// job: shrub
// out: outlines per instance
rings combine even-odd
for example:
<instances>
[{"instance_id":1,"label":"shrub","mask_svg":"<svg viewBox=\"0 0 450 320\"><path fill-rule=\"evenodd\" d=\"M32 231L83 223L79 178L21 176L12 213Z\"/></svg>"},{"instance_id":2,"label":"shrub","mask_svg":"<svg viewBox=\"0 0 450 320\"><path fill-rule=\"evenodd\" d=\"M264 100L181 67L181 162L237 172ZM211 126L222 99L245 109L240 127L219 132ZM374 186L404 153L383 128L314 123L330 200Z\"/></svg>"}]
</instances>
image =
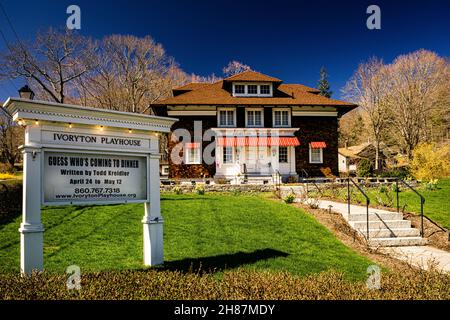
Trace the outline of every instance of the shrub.
<instances>
[{"instance_id":1,"label":"shrub","mask_svg":"<svg viewBox=\"0 0 450 320\"><path fill-rule=\"evenodd\" d=\"M373 165L371 161L367 159L362 159L358 162L357 169L357 175L360 177L368 177L372 175L373 173Z\"/></svg>"},{"instance_id":2,"label":"shrub","mask_svg":"<svg viewBox=\"0 0 450 320\"><path fill-rule=\"evenodd\" d=\"M284 202L289 204L294 202L295 198L296 198L294 194L290 194L284 198Z\"/></svg>"},{"instance_id":3,"label":"shrub","mask_svg":"<svg viewBox=\"0 0 450 320\"><path fill-rule=\"evenodd\" d=\"M204 195L205 193L205 187L202 185L197 185L195 188L195 192L199 195Z\"/></svg>"},{"instance_id":4,"label":"shrub","mask_svg":"<svg viewBox=\"0 0 450 320\"><path fill-rule=\"evenodd\" d=\"M405 167L398 168L385 171L383 171L380 175L380 177L388 177L404 179L408 177L409 173L409 168L405 166Z\"/></svg>"},{"instance_id":5,"label":"shrub","mask_svg":"<svg viewBox=\"0 0 450 320\"><path fill-rule=\"evenodd\" d=\"M286 272L261 271L240 269L224 271L223 276L219 278L210 273L188 272L157 270L85 273L81 275L81 290L74 292L66 288L67 276L63 274L50 274L46 272L29 277L23 277L18 274L0 274L0 300L12 299L17 300L60 299L107 300L132 300L136 299L155 300L243 300L361 300L372 299L443 300L449 300L450 275L434 271L406 269L382 274L381 290L371 290L367 288L366 280L352 281L346 278L344 274L333 271L323 272L302 277L294 276Z\"/></svg>"},{"instance_id":6,"label":"shrub","mask_svg":"<svg viewBox=\"0 0 450 320\"><path fill-rule=\"evenodd\" d=\"M413 159L411 163L411 173L413 177L419 180L429 181L433 179L443 178L450 175L450 145L445 145L439 148L433 144L427 143L420 143L413 151Z\"/></svg>"},{"instance_id":7,"label":"shrub","mask_svg":"<svg viewBox=\"0 0 450 320\"><path fill-rule=\"evenodd\" d=\"M13 167L15 166L12 166L7 163L0 163L0 173L13 173L17 170Z\"/></svg>"},{"instance_id":8,"label":"shrub","mask_svg":"<svg viewBox=\"0 0 450 320\"><path fill-rule=\"evenodd\" d=\"M178 195L182 194L182 188L180 186L177 186L173 187L172 191L176 194Z\"/></svg>"},{"instance_id":9,"label":"shrub","mask_svg":"<svg viewBox=\"0 0 450 320\"><path fill-rule=\"evenodd\" d=\"M5 224L13 220L15 217L20 216L22 208L22 180L9 180L11 181L0 182L0 225Z\"/></svg>"},{"instance_id":10,"label":"shrub","mask_svg":"<svg viewBox=\"0 0 450 320\"><path fill-rule=\"evenodd\" d=\"M429 181L426 185L426 189L432 191L436 190L438 186L438 181L440 180L436 179L433 179Z\"/></svg>"},{"instance_id":11,"label":"shrub","mask_svg":"<svg viewBox=\"0 0 450 320\"><path fill-rule=\"evenodd\" d=\"M382 193L386 193L388 192L388 188L384 185L381 185L379 188L379 193L384 194Z\"/></svg>"},{"instance_id":12,"label":"shrub","mask_svg":"<svg viewBox=\"0 0 450 320\"><path fill-rule=\"evenodd\" d=\"M8 173L0 173L0 180L7 180L16 179L17 177L15 175Z\"/></svg>"},{"instance_id":13,"label":"shrub","mask_svg":"<svg viewBox=\"0 0 450 320\"><path fill-rule=\"evenodd\" d=\"M298 181L298 177L296 176L289 176L287 179L287 183L297 183Z\"/></svg>"}]
</instances>

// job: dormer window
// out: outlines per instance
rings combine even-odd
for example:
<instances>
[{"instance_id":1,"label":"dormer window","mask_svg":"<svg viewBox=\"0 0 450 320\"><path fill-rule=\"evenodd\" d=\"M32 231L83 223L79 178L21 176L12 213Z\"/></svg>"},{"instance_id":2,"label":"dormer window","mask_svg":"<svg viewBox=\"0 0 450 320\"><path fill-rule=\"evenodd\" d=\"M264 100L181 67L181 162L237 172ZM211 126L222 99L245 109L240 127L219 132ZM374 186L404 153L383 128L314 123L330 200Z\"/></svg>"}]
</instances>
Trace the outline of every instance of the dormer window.
<instances>
[{"instance_id":1,"label":"dormer window","mask_svg":"<svg viewBox=\"0 0 450 320\"><path fill-rule=\"evenodd\" d=\"M233 96L242 97L252 96L253 97L257 96L258 97L271 97L272 95L272 84L270 83L247 83L239 82L237 83L233 83Z\"/></svg>"}]
</instances>

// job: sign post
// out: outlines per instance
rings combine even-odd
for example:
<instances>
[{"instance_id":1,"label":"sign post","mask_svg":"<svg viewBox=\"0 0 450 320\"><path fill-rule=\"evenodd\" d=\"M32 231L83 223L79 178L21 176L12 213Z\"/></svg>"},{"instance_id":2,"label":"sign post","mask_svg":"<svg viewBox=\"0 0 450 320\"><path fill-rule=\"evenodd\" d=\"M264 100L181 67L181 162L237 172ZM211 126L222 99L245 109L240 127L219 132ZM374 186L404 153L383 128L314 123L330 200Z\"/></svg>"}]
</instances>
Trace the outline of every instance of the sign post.
<instances>
[{"instance_id":1,"label":"sign post","mask_svg":"<svg viewBox=\"0 0 450 320\"><path fill-rule=\"evenodd\" d=\"M144 115L24 99L9 98L4 105L17 123L25 127L25 143L22 147L24 164L23 187L23 219L19 230L21 242L21 273L26 274L44 270L43 247L44 226L41 221L41 205L96 204L121 203L144 203L143 232L144 245L143 256L144 264L151 266L163 263L163 221L160 208L159 145L159 133L170 133L170 128L177 119Z\"/></svg>"}]
</instances>

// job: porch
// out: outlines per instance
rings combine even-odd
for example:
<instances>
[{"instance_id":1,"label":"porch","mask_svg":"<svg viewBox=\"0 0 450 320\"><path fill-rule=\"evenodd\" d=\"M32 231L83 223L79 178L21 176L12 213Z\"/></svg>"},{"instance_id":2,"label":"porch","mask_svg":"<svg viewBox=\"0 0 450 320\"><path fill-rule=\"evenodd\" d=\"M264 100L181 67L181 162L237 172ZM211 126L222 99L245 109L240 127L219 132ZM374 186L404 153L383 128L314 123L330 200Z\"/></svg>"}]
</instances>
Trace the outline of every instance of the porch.
<instances>
[{"instance_id":1,"label":"porch","mask_svg":"<svg viewBox=\"0 0 450 320\"><path fill-rule=\"evenodd\" d=\"M229 180L232 184L249 183L272 183L274 175L280 175L286 178L290 176L297 176L295 160L295 147L300 144L297 138L293 133L299 129L294 128L280 129L259 129L256 131L253 129L221 129L215 129L217 135L216 140L215 159L216 157L216 171L215 178Z\"/></svg>"}]
</instances>

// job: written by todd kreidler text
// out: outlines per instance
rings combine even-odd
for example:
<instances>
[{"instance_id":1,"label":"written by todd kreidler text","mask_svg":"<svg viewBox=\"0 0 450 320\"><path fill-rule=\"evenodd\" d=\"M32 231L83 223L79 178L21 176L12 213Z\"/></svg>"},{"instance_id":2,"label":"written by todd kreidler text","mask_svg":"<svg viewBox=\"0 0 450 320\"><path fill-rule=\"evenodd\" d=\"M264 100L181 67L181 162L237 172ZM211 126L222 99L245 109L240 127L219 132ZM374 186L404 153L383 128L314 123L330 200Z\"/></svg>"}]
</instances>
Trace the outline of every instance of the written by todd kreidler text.
<instances>
[{"instance_id":1,"label":"written by todd kreidler text","mask_svg":"<svg viewBox=\"0 0 450 320\"><path fill-rule=\"evenodd\" d=\"M267 315L273 315L275 307L275 304L256 304L234 303L230 304L226 302L225 304L209 305L182 304L175 306L174 311L174 315L186 316L187 315L204 318L208 316L229 316L234 315L232 316Z\"/></svg>"}]
</instances>

